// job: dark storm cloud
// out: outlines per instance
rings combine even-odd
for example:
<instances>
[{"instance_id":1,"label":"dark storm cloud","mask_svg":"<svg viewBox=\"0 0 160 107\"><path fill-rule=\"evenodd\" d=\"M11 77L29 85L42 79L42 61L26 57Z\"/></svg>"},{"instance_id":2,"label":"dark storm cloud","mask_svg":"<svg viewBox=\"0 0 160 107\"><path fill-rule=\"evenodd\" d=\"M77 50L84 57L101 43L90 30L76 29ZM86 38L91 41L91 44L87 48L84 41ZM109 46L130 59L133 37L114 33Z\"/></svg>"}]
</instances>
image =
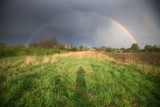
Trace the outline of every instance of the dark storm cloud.
<instances>
[{"instance_id":1,"label":"dark storm cloud","mask_svg":"<svg viewBox=\"0 0 160 107\"><path fill-rule=\"evenodd\" d=\"M76 45L85 44L89 45L87 43L87 41L90 42L90 46L93 45L94 42L92 41L96 41L95 38L95 34L94 34L96 30L104 27L104 25L110 25L110 22L106 21L106 17L104 18L100 17L96 14L92 14L87 12L69 12L71 13L64 14L54 18L47 24L43 27L38 30L34 35L33 33L34 37L33 36L32 40L36 40L39 36L39 38L43 38L53 36L55 36L61 41L65 43L70 43ZM43 33L48 35L46 35L43 37Z\"/></svg>"},{"instance_id":2,"label":"dark storm cloud","mask_svg":"<svg viewBox=\"0 0 160 107\"><path fill-rule=\"evenodd\" d=\"M152 4L152 6L156 12L160 19L160 1L158 0L148 0L148 2L151 6Z\"/></svg>"},{"instance_id":3,"label":"dark storm cloud","mask_svg":"<svg viewBox=\"0 0 160 107\"><path fill-rule=\"evenodd\" d=\"M120 46L128 47L128 45L132 44L132 41L126 37L125 32L119 31L118 32L119 28L114 24L110 18L114 18L123 24L135 37L139 43L143 46L148 43L155 44L160 43L159 30L159 24L158 13L159 8L157 4L158 1L150 0L98 0L100 1L94 0L3 0L0 4L0 24L0 42L4 42L10 44L25 44L33 41L38 40L43 38L56 37L61 41L67 44L72 44L76 45L83 44L91 46L109 45L115 47L122 47ZM125 35L121 36L122 41L115 39L116 35ZM117 34L115 32L121 33Z\"/></svg>"}]
</instances>

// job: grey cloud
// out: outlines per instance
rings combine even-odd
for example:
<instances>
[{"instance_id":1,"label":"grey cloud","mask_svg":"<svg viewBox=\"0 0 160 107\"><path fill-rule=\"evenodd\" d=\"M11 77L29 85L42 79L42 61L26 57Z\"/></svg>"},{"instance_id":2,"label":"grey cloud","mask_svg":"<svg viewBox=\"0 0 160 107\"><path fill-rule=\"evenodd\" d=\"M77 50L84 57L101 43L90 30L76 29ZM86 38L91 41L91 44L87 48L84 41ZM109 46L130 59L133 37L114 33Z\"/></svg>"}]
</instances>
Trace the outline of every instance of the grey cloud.
<instances>
[{"instance_id":1,"label":"grey cloud","mask_svg":"<svg viewBox=\"0 0 160 107\"><path fill-rule=\"evenodd\" d=\"M0 30L0 41L12 44L23 43L23 44L44 38L55 36L61 41L68 44L75 44L73 45L85 44L91 46L110 45L116 47L127 47L133 42L122 34L117 36L117 37L122 35L123 40L121 42L117 42L116 35L113 29L111 33L109 30L114 28L118 30L115 25L112 25L112 20L107 18L114 18L126 27L135 37L139 43L143 46L149 43L156 44L160 43L160 39L159 35L160 25L158 12L159 8L155 4L154 0L97 0L37 0L6 0L3 4L1 8L1 12L0 23L1 21ZM157 8L153 7L156 6ZM102 31L102 33L99 32Z\"/></svg>"}]
</instances>

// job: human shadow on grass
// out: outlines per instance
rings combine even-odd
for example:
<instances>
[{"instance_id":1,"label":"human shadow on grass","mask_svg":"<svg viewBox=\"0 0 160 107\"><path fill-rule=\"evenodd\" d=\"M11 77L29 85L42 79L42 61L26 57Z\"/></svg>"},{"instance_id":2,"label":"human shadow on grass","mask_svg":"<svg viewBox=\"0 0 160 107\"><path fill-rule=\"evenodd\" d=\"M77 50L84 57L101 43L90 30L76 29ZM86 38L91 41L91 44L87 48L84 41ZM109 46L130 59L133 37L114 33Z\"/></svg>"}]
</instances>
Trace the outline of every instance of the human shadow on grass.
<instances>
[{"instance_id":1,"label":"human shadow on grass","mask_svg":"<svg viewBox=\"0 0 160 107\"><path fill-rule=\"evenodd\" d=\"M76 81L74 96L74 100L76 101L76 106L79 107L84 107L89 106L87 92L87 90L85 78L85 72L81 66L77 72Z\"/></svg>"}]
</instances>

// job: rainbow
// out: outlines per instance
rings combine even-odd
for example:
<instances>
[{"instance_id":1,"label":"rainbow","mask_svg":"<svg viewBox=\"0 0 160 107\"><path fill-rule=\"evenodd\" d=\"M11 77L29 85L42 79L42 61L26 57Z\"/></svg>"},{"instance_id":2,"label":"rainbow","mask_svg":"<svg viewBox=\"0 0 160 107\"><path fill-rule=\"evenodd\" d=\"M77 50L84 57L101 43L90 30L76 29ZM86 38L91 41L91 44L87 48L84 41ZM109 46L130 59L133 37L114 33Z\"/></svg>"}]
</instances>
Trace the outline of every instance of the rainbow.
<instances>
[{"instance_id":1,"label":"rainbow","mask_svg":"<svg viewBox=\"0 0 160 107\"><path fill-rule=\"evenodd\" d=\"M111 19L117 26L118 24L118 28L119 27L128 34L128 35L134 43L138 44L137 40L135 38L125 26L116 20L112 18Z\"/></svg>"},{"instance_id":2,"label":"rainbow","mask_svg":"<svg viewBox=\"0 0 160 107\"><path fill-rule=\"evenodd\" d=\"M138 44L140 46L136 39L135 38L127 28L121 23L115 19L101 14L97 13L95 13L95 15L99 15L103 17L107 18L107 21L109 19L110 20L122 30L126 33L127 33L127 34L131 39L133 42L134 43ZM49 20L48 22L44 24L34 31L30 37L27 42L28 45L29 43L32 39L36 33L37 33L47 26L47 25L51 22L56 18ZM62 14L62 16L63 16L63 15Z\"/></svg>"}]
</instances>

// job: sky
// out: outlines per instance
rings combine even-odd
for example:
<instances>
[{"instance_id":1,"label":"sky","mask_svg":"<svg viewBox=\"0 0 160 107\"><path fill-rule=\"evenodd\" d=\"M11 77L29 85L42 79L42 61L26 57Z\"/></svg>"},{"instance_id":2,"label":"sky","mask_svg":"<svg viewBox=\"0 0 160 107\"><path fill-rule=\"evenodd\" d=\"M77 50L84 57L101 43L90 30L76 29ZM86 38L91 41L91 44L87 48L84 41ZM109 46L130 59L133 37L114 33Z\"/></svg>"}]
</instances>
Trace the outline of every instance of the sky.
<instances>
[{"instance_id":1,"label":"sky","mask_svg":"<svg viewBox=\"0 0 160 107\"><path fill-rule=\"evenodd\" d=\"M63 43L73 45L84 45L88 47L93 47L106 46L118 48L124 47L126 48L130 47L134 43L138 43L143 48L146 44L155 45L153 44L160 45L160 0L0 0L0 42L11 45L21 44L26 45L30 44L30 43L44 39L49 39L55 37L57 38L57 40Z\"/></svg>"}]
</instances>

